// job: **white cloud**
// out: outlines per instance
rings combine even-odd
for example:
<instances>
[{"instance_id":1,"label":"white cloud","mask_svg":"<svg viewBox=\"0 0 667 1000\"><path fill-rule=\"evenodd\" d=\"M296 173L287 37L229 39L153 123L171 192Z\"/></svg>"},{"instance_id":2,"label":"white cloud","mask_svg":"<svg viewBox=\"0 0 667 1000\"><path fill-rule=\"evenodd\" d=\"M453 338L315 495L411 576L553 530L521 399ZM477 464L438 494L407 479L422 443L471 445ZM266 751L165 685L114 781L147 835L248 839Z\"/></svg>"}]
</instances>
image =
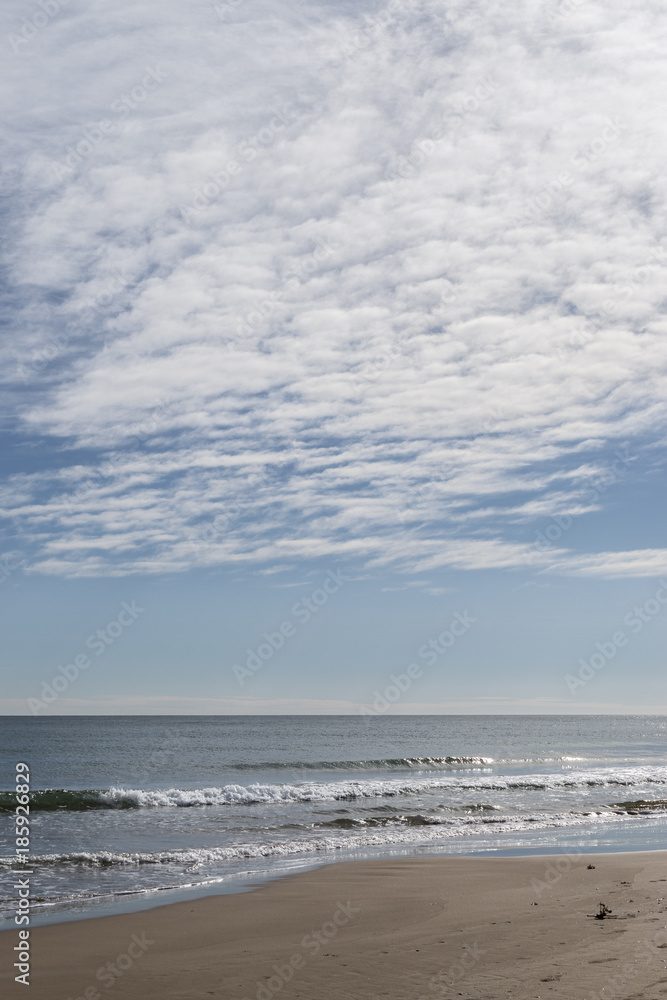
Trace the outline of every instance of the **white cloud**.
<instances>
[{"instance_id":1,"label":"white cloud","mask_svg":"<svg viewBox=\"0 0 667 1000\"><path fill-rule=\"evenodd\" d=\"M113 5L100 0L83 8L70 4L12 54L9 73L16 101L7 139L24 172L24 188L9 173L7 211L16 242L7 267L18 288L14 338L4 346L4 365L21 397L22 432L30 439L66 442L73 464L10 478L1 506L14 514L37 572L72 575L181 571L195 565L289 562L323 556L425 572L438 568L525 568L527 543L517 539L516 523L565 511L575 515L603 506L579 495L621 441L648 448L664 434L667 360L662 301L667 253L662 226L664 117L658 100L667 76L658 42L665 32L665 15L651 4L587 3L568 17L552 17L559 8L490 3L481 15L456 2L425 0L364 10L304 3L280 9L248 0L218 17L213 3ZM555 572L608 576L665 573L664 550L582 554L562 548L537 555L531 565ZM113 126L87 153L82 136L105 120ZM5 11L10 33L26 14L12 2Z\"/></svg>"}]
</instances>

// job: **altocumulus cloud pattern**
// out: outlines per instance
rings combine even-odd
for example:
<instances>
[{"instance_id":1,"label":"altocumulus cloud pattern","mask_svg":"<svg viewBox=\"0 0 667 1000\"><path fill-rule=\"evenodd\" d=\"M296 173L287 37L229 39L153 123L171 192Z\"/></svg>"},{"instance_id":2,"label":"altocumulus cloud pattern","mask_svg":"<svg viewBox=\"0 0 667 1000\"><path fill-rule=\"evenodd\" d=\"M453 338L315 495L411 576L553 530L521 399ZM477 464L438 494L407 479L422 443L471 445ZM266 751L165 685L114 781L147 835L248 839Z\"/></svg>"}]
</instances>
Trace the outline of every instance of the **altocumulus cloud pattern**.
<instances>
[{"instance_id":1,"label":"altocumulus cloud pattern","mask_svg":"<svg viewBox=\"0 0 667 1000\"><path fill-rule=\"evenodd\" d=\"M15 443L31 459L5 481L1 507L9 528L8 565L69 577L163 572L233 563L278 567L316 556L408 570L526 566L526 525L537 517L569 519L602 503L590 483L615 461L618 476L664 435L666 393L664 171L665 14L648 0L519 3L416 0L380 5L250 0L209 3L50 0L32 5L10 0L3 5L4 60L11 92L4 125L5 160L1 201L4 225L13 242L3 261L14 287L1 361L10 400L22 413ZM555 543L532 549L529 564L546 572L607 576L656 575L667 571L667 551L659 549L587 553L574 549L565 529Z\"/></svg>"}]
</instances>

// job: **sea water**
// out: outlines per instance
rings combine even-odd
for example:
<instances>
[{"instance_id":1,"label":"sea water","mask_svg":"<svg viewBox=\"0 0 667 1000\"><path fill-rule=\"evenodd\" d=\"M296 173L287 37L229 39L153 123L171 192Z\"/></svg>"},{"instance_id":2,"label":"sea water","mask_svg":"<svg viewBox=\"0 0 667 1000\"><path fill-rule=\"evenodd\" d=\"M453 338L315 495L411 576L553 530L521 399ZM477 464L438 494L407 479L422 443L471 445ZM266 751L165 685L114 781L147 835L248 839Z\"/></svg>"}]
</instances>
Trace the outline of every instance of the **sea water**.
<instances>
[{"instance_id":1,"label":"sea water","mask_svg":"<svg viewBox=\"0 0 667 1000\"><path fill-rule=\"evenodd\" d=\"M656 716L188 716L3 718L0 723L0 867L16 868L14 852L15 765L20 761L30 765L31 883L33 917L55 919L98 915L113 906L153 905L195 893L237 890L277 874L340 860L423 854L520 853L667 849L667 718ZM3 879L0 913L7 927L15 912L12 877Z\"/></svg>"}]
</instances>

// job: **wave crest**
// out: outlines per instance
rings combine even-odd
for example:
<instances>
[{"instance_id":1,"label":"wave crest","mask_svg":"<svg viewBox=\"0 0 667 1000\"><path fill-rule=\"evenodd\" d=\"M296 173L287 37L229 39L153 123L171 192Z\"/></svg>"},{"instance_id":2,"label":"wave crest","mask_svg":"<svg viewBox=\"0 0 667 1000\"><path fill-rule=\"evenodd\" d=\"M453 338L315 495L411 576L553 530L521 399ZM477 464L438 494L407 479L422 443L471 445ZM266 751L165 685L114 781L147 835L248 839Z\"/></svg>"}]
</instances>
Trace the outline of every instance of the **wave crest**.
<instances>
[{"instance_id":1,"label":"wave crest","mask_svg":"<svg viewBox=\"0 0 667 1000\"><path fill-rule=\"evenodd\" d=\"M514 775L510 776L494 775L469 777L447 776L350 780L288 784L237 784L196 789L173 788L161 790L113 788L106 790L81 790L55 789L32 792L30 796L31 808L36 811L60 809L69 810L220 806L240 806L277 803L356 800L365 798L394 797L440 790L464 791L551 790L582 787L631 786L651 784L667 784L667 766L642 766L644 767L574 770L550 774ZM3 791L0 795L0 809L12 811L15 807L15 794Z\"/></svg>"},{"instance_id":2,"label":"wave crest","mask_svg":"<svg viewBox=\"0 0 667 1000\"><path fill-rule=\"evenodd\" d=\"M149 853L97 852L75 852L67 854L35 855L31 857L31 867L69 864L98 867L156 865L187 865L186 872L193 872L205 865L229 861L315 854L328 851L352 850L369 847L411 846L449 840L453 838L483 834L490 824L500 824L504 830L518 832L537 829L564 828L631 821L632 816L603 807L600 812L533 814L520 817L502 816L496 818L468 817L440 819L419 815L404 818L404 824L367 829L361 828L342 836L333 828L332 835L300 836L293 840L263 843L259 842L226 846L163 851ZM0 866L13 865L13 858L0 858Z\"/></svg>"}]
</instances>

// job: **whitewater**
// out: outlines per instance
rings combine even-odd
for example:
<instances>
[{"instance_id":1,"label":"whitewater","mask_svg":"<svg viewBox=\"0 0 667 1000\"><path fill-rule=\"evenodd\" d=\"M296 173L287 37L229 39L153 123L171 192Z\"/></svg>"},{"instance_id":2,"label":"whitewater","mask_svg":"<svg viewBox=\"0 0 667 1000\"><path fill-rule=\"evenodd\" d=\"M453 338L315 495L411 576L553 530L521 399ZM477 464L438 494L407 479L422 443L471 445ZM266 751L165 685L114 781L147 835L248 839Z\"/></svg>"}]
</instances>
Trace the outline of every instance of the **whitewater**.
<instances>
[{"instance_id":1,"label":"whitewater","mask_svg":"<svg viewBox=\"0 0 667 1000\"><path fill-rule=\"evenodd\" d=\"M500 717L288 718L191 717L76 720L38 719L31 751L31 810L34 912L44 920L94 914L203 892L236 890L285 871L345 859L428 853L566 852L653 849L667 847L667 772L664 718L644 718ZM6 779L0 787L0 831L11 831L13 797ZM18 728L3 749L3 761L21 752ZM7 920L13 900L0 898L0 913ZM0 859L0 867L9 868L13 859L7 851Z\"/></svg>"}]
</instances>

